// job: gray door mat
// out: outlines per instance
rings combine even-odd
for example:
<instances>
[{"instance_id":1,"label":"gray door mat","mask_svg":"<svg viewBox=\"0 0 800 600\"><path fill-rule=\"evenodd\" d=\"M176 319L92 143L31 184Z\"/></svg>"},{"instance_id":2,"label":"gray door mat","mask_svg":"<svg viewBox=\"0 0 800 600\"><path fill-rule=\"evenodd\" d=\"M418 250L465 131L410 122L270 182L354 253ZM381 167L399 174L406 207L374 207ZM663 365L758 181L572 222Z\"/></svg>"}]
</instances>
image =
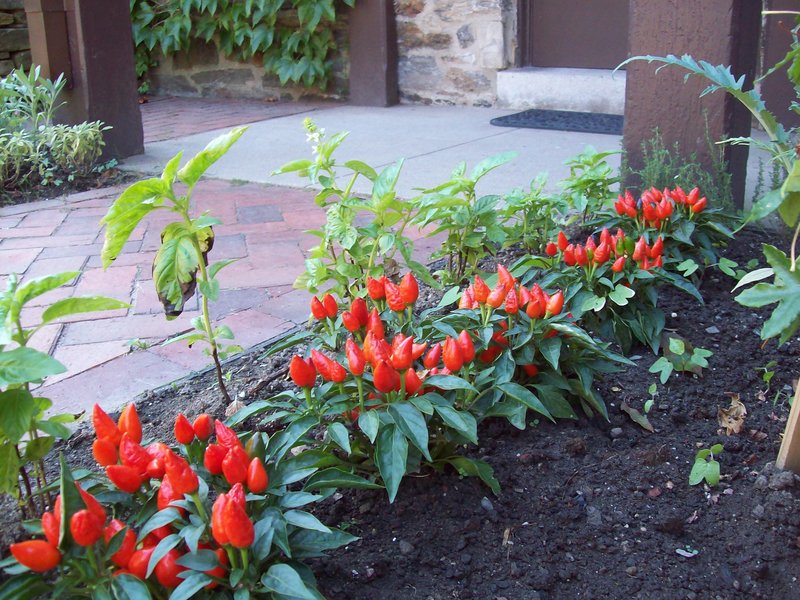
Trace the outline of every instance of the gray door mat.
<instances>
[{"instance_id":1,"label":"gray door mat","mask_svg":"<svg viewBox=\"0 0 800 600\"><path fill-rule=\"evenodd\" d=\"M493 125L506 127L544 129L617 135L622 135L623 129L623 116L603 113L591 113L571 111L531 109L522 112L495 118L489 122Z\"/></svg>"}]
</instances>

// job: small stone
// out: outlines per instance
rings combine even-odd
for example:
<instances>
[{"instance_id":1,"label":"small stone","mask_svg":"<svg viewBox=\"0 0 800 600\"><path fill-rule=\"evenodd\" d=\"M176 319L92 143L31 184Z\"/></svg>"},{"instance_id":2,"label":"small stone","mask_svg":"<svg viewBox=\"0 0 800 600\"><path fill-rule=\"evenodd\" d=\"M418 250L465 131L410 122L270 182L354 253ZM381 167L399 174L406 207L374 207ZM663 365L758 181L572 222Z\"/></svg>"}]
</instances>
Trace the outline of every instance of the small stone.
<instances>
[{"instance_id":1,"label":"small stone","mask_svg":"<svg viewBox=\"0 0 800 600\"><path fill-rule=\"evenodd\" d=\"M770 477L769 482L769 488L775 490L783 490L794 486L795 482L794 474L789 471L779 471Z\"/></svg>"},{"instance_id":2,"label":"small stone","mask_svg":"<svg viewBox=\"0 0 800 600\"><path fill-rule=\"evenodd\" d=\"M705 332L709 334L719 334L721 330L717 327L713 325L705 329Z\"/></svg>"},{"instance_id":3,"label":"small stone","mask_svg":"<svg viewBox=\"0 0 800 600\"><path fill-rule=\"evenodd\" d=\"M483 497L480 504L482 508L488 512L494 512L494 508L492 503L487 497Z\"/></svg>"},{"instance_id":4,"label":"small stone","mask_svg":"<svg viewBox=\"0 0 800 600\"><path fill-rule=\"evenodd\" d=\"M415 548L412 544L404 540L401 540L398 545L400 550L401 554L407 555L413 552Z\"/></svg>"},{"instance_id":5,"label":"small stone","mask_svg":"<svg viewBox=\"0 0 800 600\"><path fill-rule=\"evenodd\" d=\"M586 507L587 520L587 524L593 527L598 527L602 526L602 513L597 507L591 506Z\"/></svg>"},{"instance_id":6,"label":"small stone","mask_svg":"<svg viewBox=\"0 0 800 600\"><path fill-rule=\"evenodd\" d=\"M756 505L752 511L752 516L757 519L759 519L763 517L765 513L765 508L763 505L759 504L757 505Z\"/></svg>"},{"instance_id":7,"label":"small stone","mask_svg":"<svg viewBox=\"0 0 800 600\"><path fill-rule=\"evenodd\" d=\"M638 568L635 566L629 566L631 567L627 567L625 571L627 575L628 575L632 577L636 576L638 572Z\"/></svg>"},{"instance_id":8,"label":"small stone","mask_svg":"<svg viewBox=\"0 0 800 600\"><path fill-rule=\"evenodd\" d=\"M463 553L465 554L462 554L460 559L462 563L466 565L470 563L472 559L471 555L467 553Z\"/></svg>"},{"instance_id":9,"label":"small stone","mask_svg":"<svg viewBox=\"0 0 800 600\"><path fill-rule=\"evenodd\" d=\"M619 427L616 427L611 429L609 433L611 438L614 439L620 438L623 434L623 429Z\"/></svg>"},{"instance_id":10,"label":"small stone","mask_svg":"<svg viewBox=\"0 0 800 600\"><path fill-rule=\"evenodd\" d=\"M767 489L768 485L769 485L769 481L767 477L763 475L759 475L756 479L754 483L754 488L762 490Z\"/></svg>"},{"instance_id":11,"label":"small stone","mask_svg":"<svg viewBox=\"0 0 800 600\"><path fill-rule=\"evenodd\" d=\"M532 454L528 453L524 453L519 456L519 461L523 464L529 464L533 461L533 457Z\"/></svg>"}]
</instances>

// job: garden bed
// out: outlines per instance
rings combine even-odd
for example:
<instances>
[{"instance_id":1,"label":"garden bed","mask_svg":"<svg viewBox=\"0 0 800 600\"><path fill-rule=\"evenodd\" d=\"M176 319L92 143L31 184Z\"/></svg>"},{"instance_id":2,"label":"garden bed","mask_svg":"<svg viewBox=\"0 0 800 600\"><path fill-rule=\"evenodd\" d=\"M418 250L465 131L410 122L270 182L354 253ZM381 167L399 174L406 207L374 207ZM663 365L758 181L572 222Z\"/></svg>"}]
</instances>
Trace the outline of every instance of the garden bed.
<instances>
[{"instance_id":1,"label":"garden bed","mask_svg":"<svg viewBox=\"0 0 800 600\"><path fill-rule=\"evenodd\" d=\"M796 586L796 567L800 550L800 477L771 471L788 413L792 379L800 370L800 347L796 338L778 349L774 341L763 346L757 334L766 315L736 304L730 292L733 280L713 270L702 285L705 306L671 288L663 288L659 303L667 314L666 328L715 353L702 377L675 373L659 390L649 416L656 433L646 432L619 409L623 401L640 411L657 376L646 371L656 358L648 350L637 348L636 366L606 377L600 389L609 407L610 423L598 418L553 424L529 417L529 427L521 432L504 421L487 421L480 429L481 447L468 452L492 464L503 491L496 497L476 478L462 479L451 472L406 477L394 504L389 505L385 492L344 490L322 503L316 511L321 520L362 538L312 565L323 593L329 599L416 598L576 598L580 597L727 598L742 594L767 598L790 598ZM172 440L172 424L179 411L192 417L204 411L220 417L224 411L212 372L145 395L136 402L146 437ZM266 397L290 384L285 373L288 351L266 360L259 349L230 362L232 393L245 402ZM720 457L722 481L716 488L690 487L687 480L698 448L720 442L726 447ZM742 432L728 437L719 428L716 410L729 406L731 394L738 394L748 412ZM760 242L774 238L774 232L744 232L726 255L740 264L760 255ZM72 467L91 466L92 433L84 427L63 448ZM775 374L767 386L761 375L772 360ZM7 521L3 533L20 530Z\"/></svg>"}]
</instances>

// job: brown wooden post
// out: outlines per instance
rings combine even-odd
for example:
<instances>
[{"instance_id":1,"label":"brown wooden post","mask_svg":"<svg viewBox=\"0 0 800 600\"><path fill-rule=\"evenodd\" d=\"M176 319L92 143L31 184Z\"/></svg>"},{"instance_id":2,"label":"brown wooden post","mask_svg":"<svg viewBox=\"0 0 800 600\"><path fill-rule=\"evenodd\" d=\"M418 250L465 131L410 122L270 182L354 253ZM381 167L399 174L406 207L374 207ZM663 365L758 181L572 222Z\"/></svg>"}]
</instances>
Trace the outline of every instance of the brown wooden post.
<instances>
[{"instance_id":1,"label":"brown wooden post","mask_svg":"<svg viewBox=\"0 0 800 600\"><path fill-rule=\"evenodd\" d=\"M349 99L352 104L367 106L390 106L398 103L397 43L394 4L392 0L371 0L357 2L350 13L349 22L350 45L349 54L350 64Z\"/></svg>"},{"instance_id":2,"label":"brown wooden post","mask_svg":"<svg viewBox=\"0 0 800 600\"><path fill-rule=\"evenodd\" d=\"M702 163L711 166L705 135L705 114L712 141L727 137L750 135L751 115L734 99L720 90L701 99L698 95L709 83L700 77L692 77L685 85L683 79L686 72L676 67L667 67L656 74L657 64L636 61L627 67L624 143L632 169L641 168L641 143L652 136L653 129L658 127L668 147L677 142L686 154L695 152ZM687 54L715 65L730 65L735 75L745 74L750 85L756 69L761 2L756 0L705 0L701 2L687 2L683 0L630 0L630 55L648 55ZM740 207L743 201L748 148L742 145L729 146L724 150L733 178L734 199Z\"/></svg>"},{"instance_id":3,"label":"brown wooden post","mask_svg":"<svg viewBox=\"0 0 800 600\"><path fill-rule=\"evenodd\" d=\"M787 469L800 474L800 383L799 381L782 442L776 462L776 467L780 469Z\"/></svg>"},{"instance_id":4,"label":"brown wooden post","mask_svg":"<svg viewBox=\"0 0 800 600\"><path fill-rule=\"evenodd\" d=\"M31 23L32 54L34 61L43 65L46 72L52 77L64 71L69 87L64 98L66 104L59 113L59 119L69 123L100 120L113 128L104 134L106 145L104 156L108 158L122 158L143 152L143 131L137 91L129 0L25 0L26 12Z\"/></svg>"}]
</instances>

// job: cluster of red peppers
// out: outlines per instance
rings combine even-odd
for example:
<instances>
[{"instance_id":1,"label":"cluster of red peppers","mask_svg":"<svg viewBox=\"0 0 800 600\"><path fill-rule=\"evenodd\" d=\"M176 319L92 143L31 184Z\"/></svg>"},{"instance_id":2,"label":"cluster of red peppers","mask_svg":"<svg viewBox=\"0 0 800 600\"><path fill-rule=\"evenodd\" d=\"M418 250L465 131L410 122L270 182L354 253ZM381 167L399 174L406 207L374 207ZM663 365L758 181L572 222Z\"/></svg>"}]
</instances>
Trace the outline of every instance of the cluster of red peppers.
<instances>
[{"instance_id":1,"label":"cluster of red peppers","mask_svg":"<svg viewBox=\"0 0 800 600\"><path fill-rule=\"evenodd\" d=\"M247 514L245 489L254 495L266 492L270 481L260 457L251 458L233 430L206 414L199 415L192 423L181 413L175 420L174 433L179 444L201 450L204 464L210 473L223 479L230 487L229 491L218 495L211 512L211 538L206 542L200 542L199 548L212 550L217 554L219 565L205 573L216 578L224 577L234 555L232 549L239 549L245 562L246 549L253 543L254 525ZM98 463L105 467L108 478L120 490L132 494L152 488L152 480L160 480L157 495L157 508L162 511L188 496L195 503L202 518L207 514L198 495L199 477L186 459L160 441L141 447L142 431L135 405L127 406L116 424L98 405L94 406L92 420L97 437L93 445L93 454ZM98 543L105 552L116 536L123 536L118 549L110 558L113 565L107 567L115 576L126 573L145 581L151 556L160 540L175 532L172 525L164 525L149 533L139 543L135 530L116 518L106 524L106 512L98 501L76 483L85 507L69 515L69 531L73 540L95 556L94 549ZM41 522L45 540L30 540L11 545L11 552L19 563L36 572L46 572L61 563L60 538L62 501L59 495L54 504L53 511L44 513ZM174 588L182 583L181 572L187 570L177 562L185 552L173 547L155 566L153 572L158 583L165 588ZM206 443L215 432L217 443ZM212 589L219 584L215 581L205 587ZM184 515L186 509L177 508Z\"/></svg>"},{"instance_id":2,"label":"cluster of red peppers","mask_svg":"<svg viewBox=\"0 0 800 600\"><path fill-rule=\"evenodd\" d=\"M570 267L575 266L581 267L591 274L597 266L612 262L611 270L615 273L623 272L627 264L635 264L644 271L656 267L663 267L663 254L664 244L663 239L660 235L652 245L648 245L647 240L643 234L635 243L632 238L627 238L621 228L617 229L616 233L612 235L608 229L604 228L599 235L599 244L593 235L588 236L585 244L575 243L570 243L563 232L559 232L556 241L549 242L546 247L546 254L551 257L560 256L565 265Z\"/></svg>"},{"instance_id":3,"label":"cluster of red peppers","mask_svg":"<svg viewBox=\"0 0 800 600\"><path fill-rule=\"evenodd\" d=\"M666 188L662 191L654 187L645 191L637 202L630 192L626 190L624 195L620 195L614 205L616 212L621 216L626 216L635 220L639 225L660 230L669 220L676 206L684 207L689 217L701 212L707 207L707 197L700 197L700 189L695 187L687 194L679 185L673 190Z\"/></svg>"}]
</instances>

